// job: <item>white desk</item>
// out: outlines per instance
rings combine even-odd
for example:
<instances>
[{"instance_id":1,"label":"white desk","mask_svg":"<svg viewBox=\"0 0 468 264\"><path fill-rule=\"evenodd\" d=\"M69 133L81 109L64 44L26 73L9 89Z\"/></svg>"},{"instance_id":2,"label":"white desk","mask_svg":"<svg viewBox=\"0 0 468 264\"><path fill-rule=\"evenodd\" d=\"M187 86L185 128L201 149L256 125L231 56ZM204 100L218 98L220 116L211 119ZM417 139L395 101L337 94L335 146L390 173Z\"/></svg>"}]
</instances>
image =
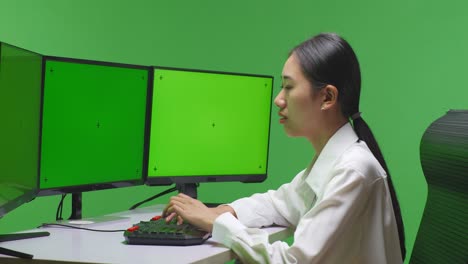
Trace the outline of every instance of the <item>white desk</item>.
<instances>
[{"instance_id":1,"label":"white desk","mask_svg":"<svg viewBox=\"0 0 468 264\"><path fill-rule=\"evenodd\" d=\"M229 249L220 244L210 240L201 245L184 247L166 246L126 245L124 241L123 232L107 233L56 227L49 227L27 231L49 231L51 236L6 242L0 243L1 247L34 255L34 259L41 260L54 260L79 263L126 263L131 264L162 263L166 264L177 263L224 263L235 258L235 254ZM113 214L115 216L125 217L125 219L115 221L91 224L82 227L111 230L125 229L142 220L148 220L152 217L161 213L163 206L159 205ZM265 229L270 233L270 241L282 240L292 235L292 231L282 227L270 227ZM35 263L9 259L1 259L6 256L0 255L0 259L0 263Z\"/></svg>"}]
</instances>

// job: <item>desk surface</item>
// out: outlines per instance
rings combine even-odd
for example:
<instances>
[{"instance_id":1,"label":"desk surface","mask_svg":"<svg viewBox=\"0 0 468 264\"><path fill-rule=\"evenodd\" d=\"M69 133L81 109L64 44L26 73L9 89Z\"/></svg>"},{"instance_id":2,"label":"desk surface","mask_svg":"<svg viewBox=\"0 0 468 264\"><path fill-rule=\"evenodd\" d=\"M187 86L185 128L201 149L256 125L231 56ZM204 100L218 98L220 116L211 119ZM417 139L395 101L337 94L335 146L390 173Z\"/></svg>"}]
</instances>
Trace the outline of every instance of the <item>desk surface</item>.
<instances>
[{"instance_id":1,"label":"desk surface","mask_svg":"<svg viewBox=\"0 0 468 264\"><path fill-rule=\"evenodd\" d=\"M221 244L215 242L210 239L202 245L181 247L167 246L126 245L124 241L123 232L107 233L56 227L50 227L27 231L49 231L51 236L6 242L0 243L2 247L34 255L34 259L66 261L81 263L139 263L139 264L164 262L165 264L176 263L222 263L234 259L235 255L232 251ZM125 229L142 220L146 220L161 213L163 206L159 205L113 214L111 216L123 217L119 220L83 225L79 225L87 228L111 230ZM264 228L270 233L270 241L283 240L292 234L291 230L281 227ZM7 263L13 263L11 258ZM0 259L2 263L6 261ZM16 263L21 263L18 259Z\"/></svg>"}]
</instances>

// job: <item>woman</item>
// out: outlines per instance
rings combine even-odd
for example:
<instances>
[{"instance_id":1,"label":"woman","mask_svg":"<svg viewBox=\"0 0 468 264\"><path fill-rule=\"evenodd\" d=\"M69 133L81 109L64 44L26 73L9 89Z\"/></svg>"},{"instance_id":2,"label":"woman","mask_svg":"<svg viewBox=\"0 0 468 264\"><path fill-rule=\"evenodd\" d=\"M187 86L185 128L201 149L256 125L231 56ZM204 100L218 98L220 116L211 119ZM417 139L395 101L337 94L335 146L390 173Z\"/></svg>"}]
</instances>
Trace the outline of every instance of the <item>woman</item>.
<instances>
[{"instance_id":1,"label":"woman","mask_svg":"<svg viewBox=\"0 0 468 264\"><path fill-rule=\"evenodd\" d=\"M215 208L208 208L198 201L182 194L172 197L164 212L167 221L177 217L211 232L214 239L233 249L242 261L249 263L401 263L405 256L403 225L399 206L386 164L377 143L359 111L360 88L361 84L360 69L355 53L347 42L336 34L319 34L293 49L283 68L283 88L274 100L279 109L280 122L289 136L304 137L310 141L316 154L308 168L301 172L289 183L283 185L277 190L255 195ZM270 245L267 232L257 228L273 224L295 227L294 242L291 246L281 240Z\"/></svg>"}]
</instances>

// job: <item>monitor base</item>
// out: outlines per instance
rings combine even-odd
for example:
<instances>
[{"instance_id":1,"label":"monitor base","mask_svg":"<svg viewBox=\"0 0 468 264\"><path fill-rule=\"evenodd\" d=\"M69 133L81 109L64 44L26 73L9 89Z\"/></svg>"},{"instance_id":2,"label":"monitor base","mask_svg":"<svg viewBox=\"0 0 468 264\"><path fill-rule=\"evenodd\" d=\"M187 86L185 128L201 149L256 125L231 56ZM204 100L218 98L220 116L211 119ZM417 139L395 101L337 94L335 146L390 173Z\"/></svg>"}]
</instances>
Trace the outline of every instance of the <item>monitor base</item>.
<instances>
[{"instance_id":1,"label":"monitor base","mask_svg":"<svg viewBox=\"0 0 468 264\"><path fill-rule=\"evenodd\" d=\"M0 242L12 241L16 240L33 238L38 237L48 236L51 234L48 232L31 232L27 233L7 234L4 234L0 235ZM21 252L8 249L0 247L0 255L4 255L16 257L20 258L31 259L33 258L33 255Z\"/></svg>"},{"instance_id":2,"label":"monitor base","mask_svg":"<svg viewBox=\"0 0 468 264\"><path fill-rule=\"evenodd\" d=\"M117 216L107 215L109 216L102 216L86 218L78 219L73 219L58 221L55 223L59 224L63 224L77 226L82 226L94 224L107 223L115 221L128 221L129 217Z\"/></svg>"}]
</instances>

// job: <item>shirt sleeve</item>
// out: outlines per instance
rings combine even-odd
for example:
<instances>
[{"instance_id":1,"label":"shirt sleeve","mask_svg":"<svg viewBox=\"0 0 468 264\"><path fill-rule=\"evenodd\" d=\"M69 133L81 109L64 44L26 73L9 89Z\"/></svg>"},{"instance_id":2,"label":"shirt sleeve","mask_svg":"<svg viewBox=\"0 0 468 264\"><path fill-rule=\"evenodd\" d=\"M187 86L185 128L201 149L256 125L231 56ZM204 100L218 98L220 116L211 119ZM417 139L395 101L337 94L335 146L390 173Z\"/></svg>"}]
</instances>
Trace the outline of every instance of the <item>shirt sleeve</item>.
<instances>
[{"instance_id":1,"label":"shirt sleeve","mask_svg":"<svg viewBox=\"0 0 468 264\"><path fill-rule=\"evenodd\" d=\"M237 200L230 205L236 213L238 220L248 227L259 227L270 226L274 224L285 226L290 226L289 222L281 214L275 205L275 201L281 201L283 196L284 190L289 188L284 184L281 188L275 191L271 190L262 194L255 194L250 197Z\"/></svg>"},{"instance_id":2,"label":"shirt sleeve","mask_svg":"<svg viewBox=\"0 0 468 264\"><path fill-rule=\"evenodd\" d=\"M213 228L212 239L229 247L237 254L244 263L272 263L272 260L278 260L289 259L286 263L298 263L294 258L294 256L287 254L288 244L281 241L274 242L273 244L269 244L269 234L264 230L257 228L249 228L244 225L230 213L225 213L217 217Z\"/></svg>"},{"instance_id":3,"label":"shirt sleeve","mask_svg":"<svg viewBox=\"0 0 468 264\"><path fill-rule=\"evenodd\" d=\"M213 239L224 244L234 250L241 260L247 263L341 263L346 257L355 255L358 246L359 237L353 235L361 233L357 224L368 195L363 177L354 171L344 169L335 171L336 174L327 185L322 198L301 218L294 234L294 244L290 247L284 242L279 241L269 244L267 231L256 228L250 228L245 225L228 213L219 216L215 221L213 229Z\"/></svg>"},{"instance_id":4,"label":"shirt sleeve","mask_svg":"<svg viewBox=\"0 0 468 264\"><path fill-rule=\"evenodd\" d=\"M271 190L265 193L259 194L255 194L250 197L239 199L230 204L236 213L237 217L241 223L248 227L257 227L270 226L274 224L284 226L296 225L300 217L300 212L292 205L297 205L303 202L300 196L300 191L297 191L303 181L301 180L303 172L302 170L290 183L284 184L277 190Z\"/></svg>"}]
</instances>

